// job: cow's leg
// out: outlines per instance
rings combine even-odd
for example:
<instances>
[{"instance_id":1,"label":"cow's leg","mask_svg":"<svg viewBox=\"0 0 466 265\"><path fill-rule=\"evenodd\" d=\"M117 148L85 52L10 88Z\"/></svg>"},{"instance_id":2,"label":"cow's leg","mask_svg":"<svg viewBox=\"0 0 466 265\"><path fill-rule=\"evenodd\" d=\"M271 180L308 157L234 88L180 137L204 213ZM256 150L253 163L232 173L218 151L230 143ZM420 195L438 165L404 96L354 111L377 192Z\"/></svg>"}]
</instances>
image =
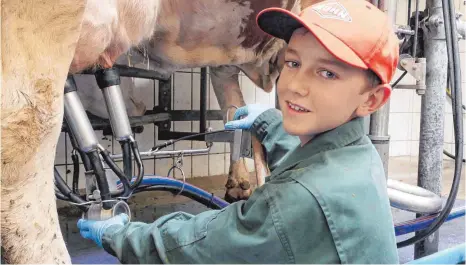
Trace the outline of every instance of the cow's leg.
<instances>
[{"instance_id":1,"label":"cow's leg","mask_svg":"<svg viewBox=\"0 0 466 265\"><path fill-rule=\"evenodd\" d=\"M224 113L224 122L226 122L227 114L228 111L229 120L233 118L236 109L231 107L234 106L240 107L245 105L244 99L240 89L239 80L239 68L232 66L222 66L220 67L212 67L210 68L212 84L221 109ZM251 190L249 180L249 173L246 166L246 162L244 158L241 158L237 161L230 161L230 165L227 184L226 182L226 192L225 199L229 202L231 202L243 199L247 199L251 194Z\"/></svg>"},{"instance_id":2,"label":"cow's leg","mask_svg":"<svg viewBox=\"0 0 466 265\"><path fill-rule=\"evenodd\" d=\"M5 250L4 257L7 263L53 263L58 264L71 263L59 226L54 188L53 171L55 152L63 117L63 88L79 35L86 1L66 0L29 1L21 0L4 0L1 4L1 46L2 58L1 123L2 128L1 135L1 232L2 246Z\"/></svg>"}]
</instances>

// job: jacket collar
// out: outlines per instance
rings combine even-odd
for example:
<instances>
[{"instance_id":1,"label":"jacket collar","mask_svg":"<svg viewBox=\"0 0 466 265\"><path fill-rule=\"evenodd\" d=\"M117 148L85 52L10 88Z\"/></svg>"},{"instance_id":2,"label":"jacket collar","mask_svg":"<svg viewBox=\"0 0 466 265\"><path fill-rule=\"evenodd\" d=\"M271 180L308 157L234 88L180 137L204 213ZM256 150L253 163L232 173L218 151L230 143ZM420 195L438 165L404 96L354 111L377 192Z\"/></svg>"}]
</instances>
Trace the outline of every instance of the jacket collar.
<instances>
[{"instance_id":1,"label":"jacket collar","mask_svg":"<svg viewBox=\"0 0 466 265\"><path fill-rule=\"evenodd\" d=\"M364 128L364 119L359 117L358 117L334 129L327 131L315 136L315 137L303 146L300 145L281 163L282 164L271 173L272 176L281 174L283 172L295 166L299 163L319 153L344 147L356 141L365 135Z\"/></svg>"}]
</instances>

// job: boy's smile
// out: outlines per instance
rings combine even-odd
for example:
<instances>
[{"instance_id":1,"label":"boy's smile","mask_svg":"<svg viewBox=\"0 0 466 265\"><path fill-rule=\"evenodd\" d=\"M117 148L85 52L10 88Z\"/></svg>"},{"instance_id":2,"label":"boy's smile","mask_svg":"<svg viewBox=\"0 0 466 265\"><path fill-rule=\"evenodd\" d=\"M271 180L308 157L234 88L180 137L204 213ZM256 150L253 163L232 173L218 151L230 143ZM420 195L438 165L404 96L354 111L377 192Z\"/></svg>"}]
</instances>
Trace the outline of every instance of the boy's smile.
<instances>
[{"instance_id":1,"label":"boy's smile","mask_svg":"<svg viewBox=\"0 0 466 265\"><path fill-rule=\"evenodd\" d=\"M376 110L385 100L387 93L384 88L377 88L370 81L367 70L352 66L341 61L328 52L310 32L303 28L295 30L289 43L285 56L285 62L277 86L279 102L283 115L283 122L285 130L290 134L300 137L302 144L306 143L315 135L325 131L333 129L358 116L365 116Z\"/></svg>"}]
</instances>

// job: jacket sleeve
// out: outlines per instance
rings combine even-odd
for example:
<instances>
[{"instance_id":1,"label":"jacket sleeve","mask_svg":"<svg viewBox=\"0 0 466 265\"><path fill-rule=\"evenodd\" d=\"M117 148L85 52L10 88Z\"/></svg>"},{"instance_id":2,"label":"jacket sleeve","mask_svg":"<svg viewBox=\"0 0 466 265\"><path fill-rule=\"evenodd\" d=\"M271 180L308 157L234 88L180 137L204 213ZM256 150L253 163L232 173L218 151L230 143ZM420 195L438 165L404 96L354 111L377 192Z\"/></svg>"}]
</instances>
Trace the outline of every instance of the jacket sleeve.
<instances>
[{"instance_id":1,"label":"jacket sleeve","mask_svg":"<svg viewBox=\"0 0 466 265\"><path fill-rule=\"evenodd\" d=\"M298 137L290 135L284 130L282 116L280 111L276 109L269 109L257 117L252 126L251 130L262 144L264 148L268 165L270 170L273 171L285 157L301 143Z\"/></svg>"},{"instance_id":2,"label":"jacket sleeve","mask_svg":"<svg viewBox=\"0 0 466 265\"><path fill-rule=\"evenodd\" d=\"M261 188L256 190L249 200L234 203L220 210L209 210L194 216L183 212L177 212L164 216L149 224L137 222L132 222L122 227L111 227L105 231L102 239L104 250L115 256L123 263L211 263L285 263L290 261L289 254L283 247L277 229L273 224L277 217L277 209L268 203L269 197L267 188Z\"/></svg>"}]
</instances>

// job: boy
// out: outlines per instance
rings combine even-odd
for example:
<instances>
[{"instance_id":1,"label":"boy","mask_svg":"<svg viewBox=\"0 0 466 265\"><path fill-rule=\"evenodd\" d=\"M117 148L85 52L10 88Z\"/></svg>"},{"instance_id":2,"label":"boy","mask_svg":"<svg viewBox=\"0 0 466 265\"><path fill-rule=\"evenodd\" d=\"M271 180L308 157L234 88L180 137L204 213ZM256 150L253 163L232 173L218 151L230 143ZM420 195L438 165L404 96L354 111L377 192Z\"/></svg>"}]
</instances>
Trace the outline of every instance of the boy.
<instances>
[{"instance_id":1,"label":"boy","mask_svg":"<svg viewBox=\"0 0 466 265\"><path fill-rule=\"evenodd\" d=\"M121 216L98 222L79 220L78 225L84 238L91 238L125 263L392 263L399 263L393 224L381 160L372 144L364 133L363 118L380 108L389 98L391 89L388 83L393 76L398 60L398 41L385 14L369 3L362 0L329 0L314 5L304 10L299 17L279 8L265 9L258 16L257 23L264 32L288 42L284 66L277 85L279 101L282 111L264 108L259 105L250 105L236 110L235 119L246 114L246 118L227 123L225 128L241 128L251 130L262 143L266 151L271 174L264 185L255 190L249 199L232 204L221 210L211 210L194 216L180 212L163 216L151 224L136 222L127 224L127 217Z\"/></svg>"}]
</instances>

